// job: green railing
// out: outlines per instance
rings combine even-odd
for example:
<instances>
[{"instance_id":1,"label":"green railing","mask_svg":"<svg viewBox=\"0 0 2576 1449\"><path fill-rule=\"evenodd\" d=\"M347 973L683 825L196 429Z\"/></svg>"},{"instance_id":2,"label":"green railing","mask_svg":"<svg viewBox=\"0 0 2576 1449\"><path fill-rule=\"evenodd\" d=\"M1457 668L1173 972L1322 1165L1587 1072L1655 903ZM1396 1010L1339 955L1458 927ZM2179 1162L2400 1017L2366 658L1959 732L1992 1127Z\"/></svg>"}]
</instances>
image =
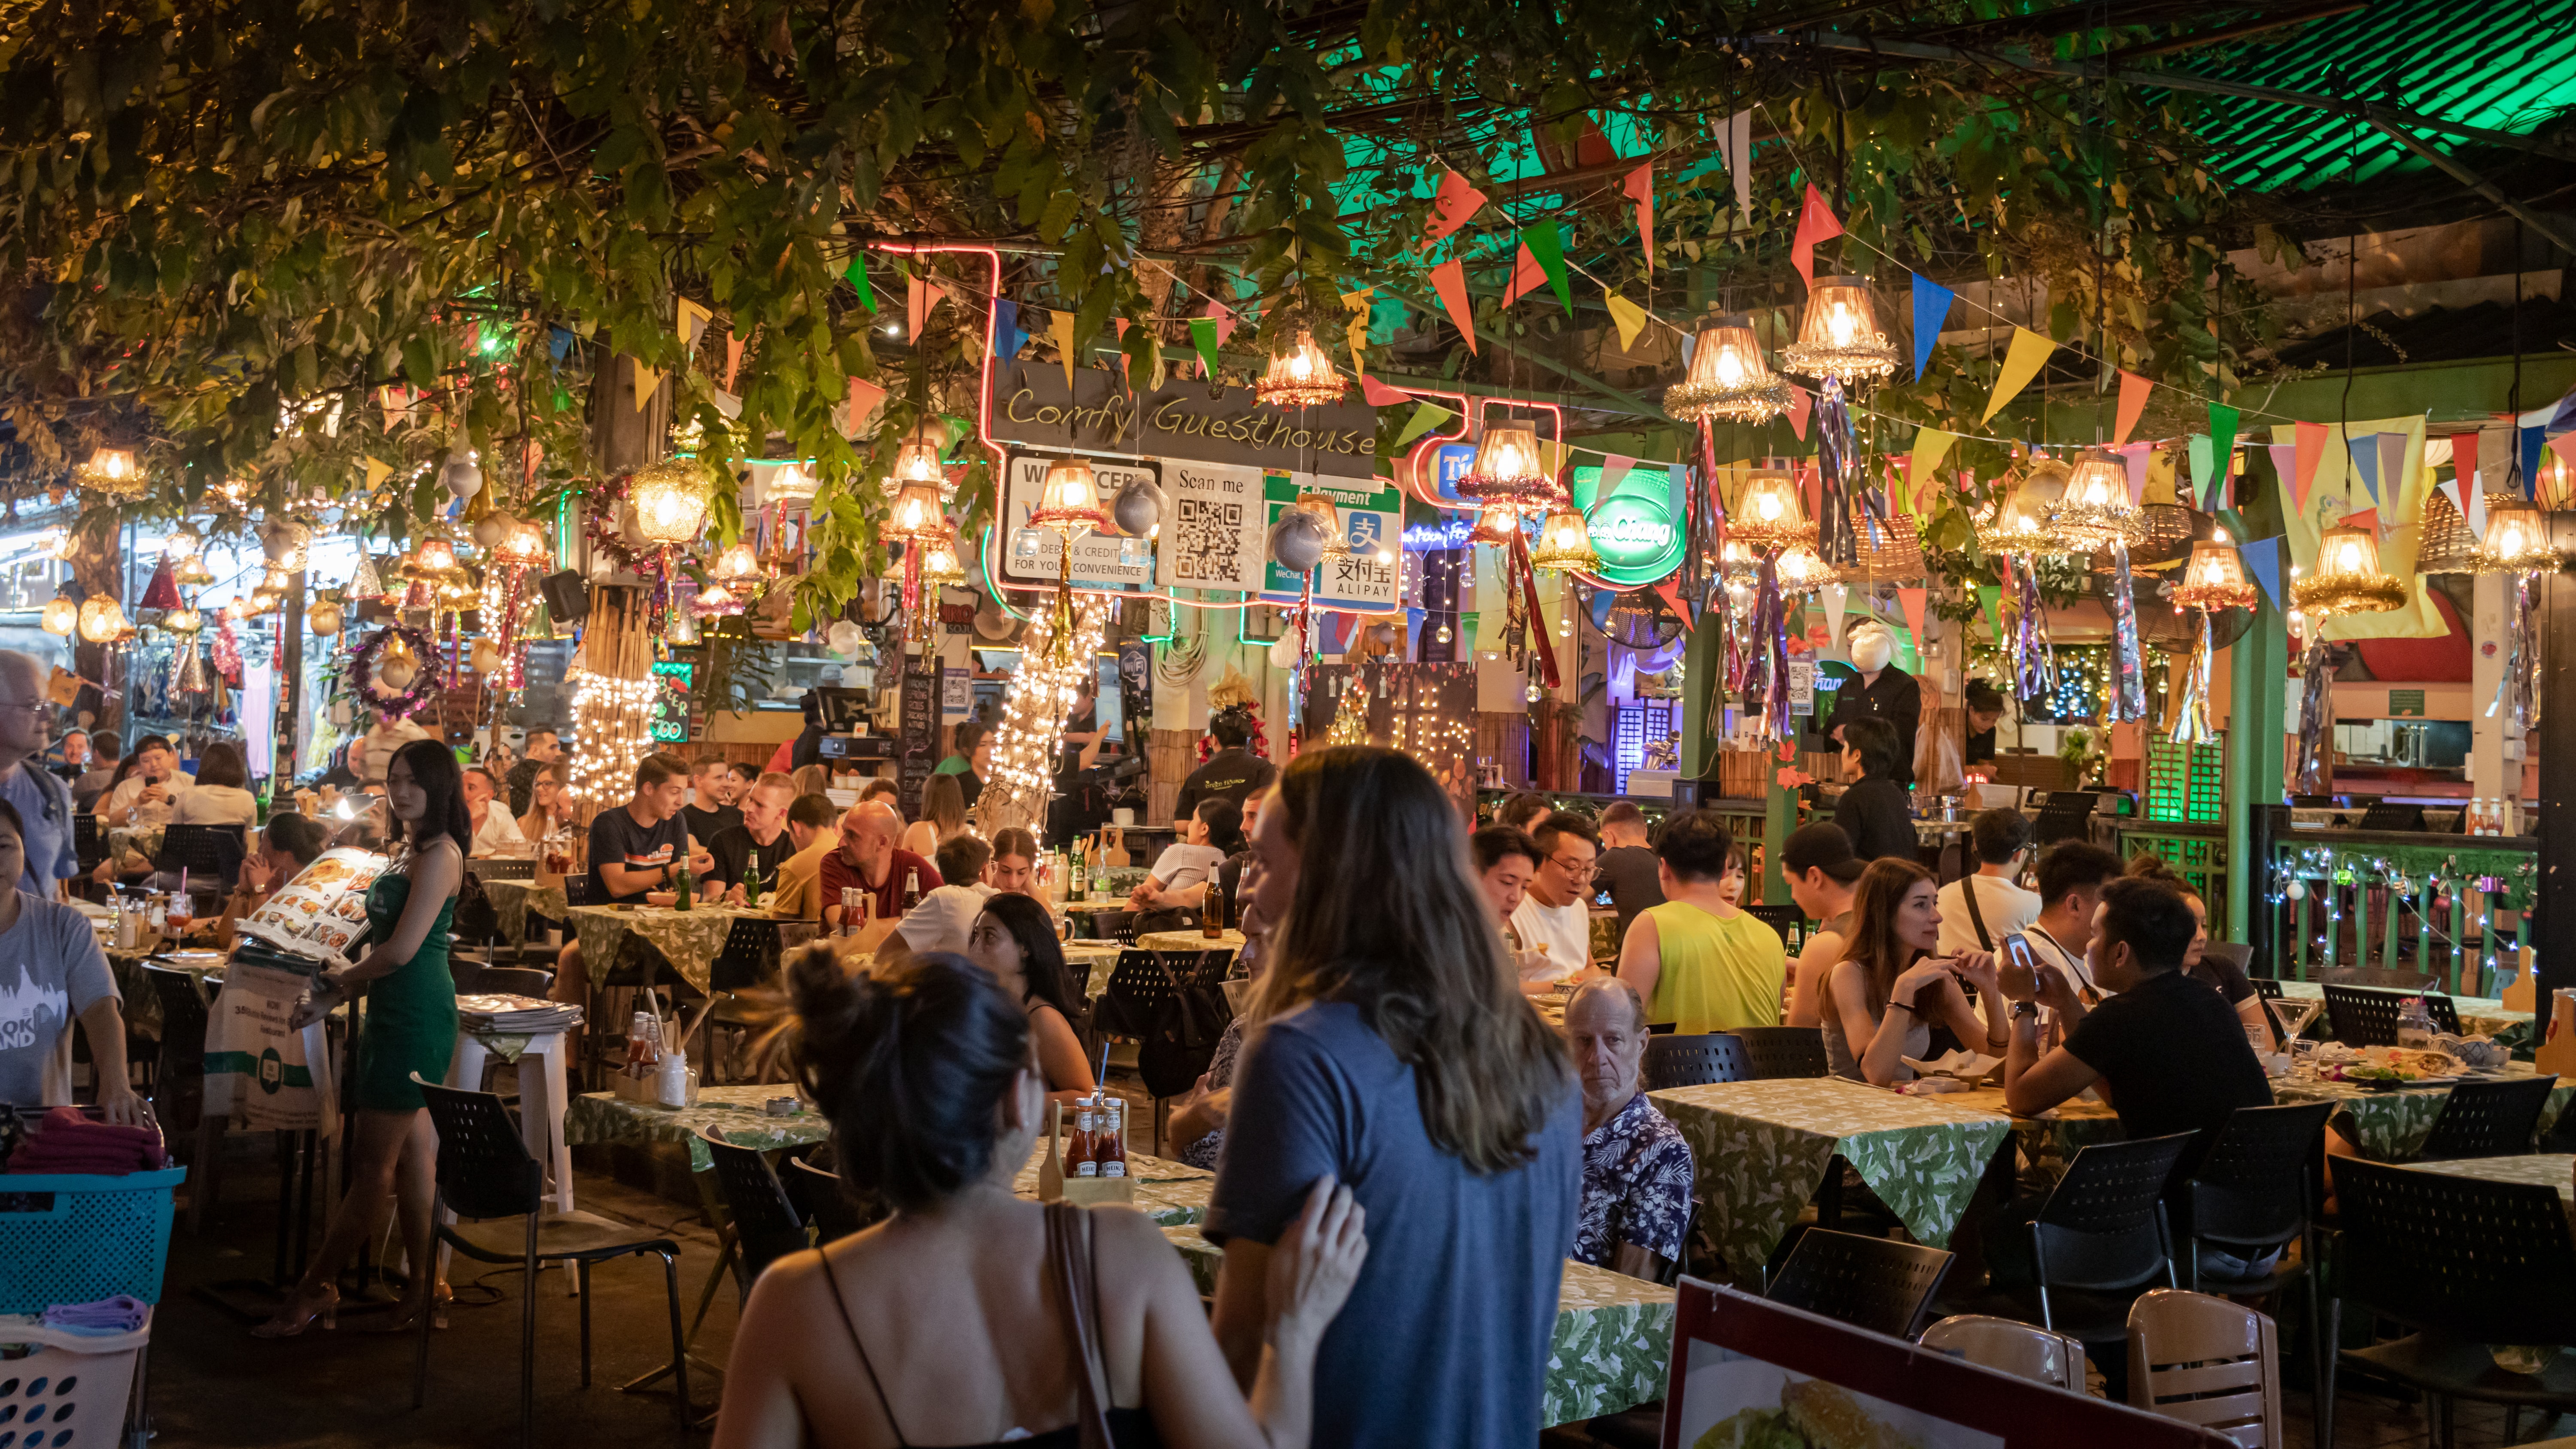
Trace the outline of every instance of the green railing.
<instances>
[{"instance_id":1,"label":"green railing","mask_svg":"<svg viewBox=\"0 0 2576 1449\"><path fill-rule=\"evenodd\" d=\"M2123 821L2118 830L2118 853L2125 862L2146 855L2158 856L2199 895L2208 912L2208 930L2211 940L2231 940L2228 886L2228 854L2225 825L2172 822Z\"/></svg>"},{"instance_id":2,"label":"green railing","mask_svg":"<svg viewBox=\"0 0 2576 1449\"><path fill-rule=\"evenodd\" d=\"M2306 980L2316 970L2349 967L2392 969L2437 976L2459 996L2492 997L2500 988L2500 976L2518 968L2523 915L2532 907L2537 880L2537 839L2530 837L2449 837L2400 832L2298 830L2273 837L2267 876L2255 884L2258 940L2281 977Z\"/></svg>"}]
</instances>

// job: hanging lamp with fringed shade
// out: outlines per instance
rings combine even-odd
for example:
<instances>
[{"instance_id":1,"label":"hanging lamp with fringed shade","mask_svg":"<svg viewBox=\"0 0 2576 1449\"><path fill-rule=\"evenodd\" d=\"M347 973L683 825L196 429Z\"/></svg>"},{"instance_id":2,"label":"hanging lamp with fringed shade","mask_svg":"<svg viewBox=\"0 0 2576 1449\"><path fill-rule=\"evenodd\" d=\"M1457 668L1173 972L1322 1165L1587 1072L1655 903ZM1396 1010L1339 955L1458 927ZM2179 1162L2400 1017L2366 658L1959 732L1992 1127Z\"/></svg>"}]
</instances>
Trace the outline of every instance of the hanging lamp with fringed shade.
<instances>
[{"instance_id":1,"label":"hanging lamp with fringed shade","mask_svg":"<svg viewBox=\"0 0 2576 1449\"><path fill-rule=\"evenodd\" d=\"M1564 501L1564 494L1544 466L1533 428L1524 423L1498 422L1484 424L1469 470L1454 483L1459 496L1482 506L1536 511Z\"/></svg>"},{"instance_id":2,"label":"hanging lamp with fringed shade","mask_svg":"<svg viewBox=\"0 0 2576 1449\"><path fill-rule=\"evenodd\" d=\"M944 471L940 456L944 440L944 430L934 423L926 420L914 428L898 450L891 479L901 488L924 484L937 488L944 484Z\"/></svg>"},{"instance_id":3,"label":"hanging lamp with fringed shade","mask_svg":"<svg viewBox=\"0 0 2576 1449\"><path fill-rule=\"evenodd\" d=\"M694 459L666 458L637 470L632 476L630 494L639 533L650 543L667 548L692 542L702 529L708 507L707 476L703 464Z\"/></svg>"},{"instance_id":4,"label":"hanging lamp with fringed shade","mask_svg":"<svg viewBox=\"0 0 2576 1449\"><path fill-rule=\"evenodd\" d=\"M1534 570L1551 573L1598 573L1601 564L1590 538L1588 524L1581 513L1569 507L1549 513L1542 527L1538 541L1531 548L1530 561Z\"/></svg>"},{"instance_id":5,"label":"hanging lamp with fringed shade","mask_svg":"<svg viewBox=\"0 0 2576 1449\"><path fill-rule=\"evenodd\" d=\"M2130 498L2126 465L2119 453L2098 447L2085 449L2067 479L2056 503L2046 514L2046 527L2072 551L2087 551L2119 545L2132 548L2147 537L2146 519Z\"/></svg>"},{"instance_id":6,"label":"hanging lamp with fringed shade","mask_svg":"<svg viewBox=\"0 0 2576 1449\"><path fill-rule=\"evenodd\" d=\"M2025 482L2006 487L1991 510L1976 517L1972 528L1979 547L1986 552L2028 556L2068 552L2070 547L2049 530L2045 522L2046 503L2036 498Z\"/></svg>"},{"instance_id":7,"label":"hanging lamp with fringed shade","mask_svg":"<svg viewBox=\"0 0 2576 1449\"><path fill-rule=\"evenodd\" d=\"M2347 524L2328 529L2319 544L2314 568L2292 585L2291 593L2297 609L2318 620L2342 615L2390 611L2403 606L2409 594L2406 584L2382 570L2378 540L2370 530Z\"/></svg>"},{"instance_id":8,"label":"hanging lamp with fringed shade","mask_svg":"<svg viewBox=\"0 0 2576 1449\"><path fill-rule=\"evenodd\" d=\"M1801 543L1782 550L1777 559L1776 570L1780 590L1784 596L1809 593L1844 581L1844 575L1820 556L1811 544Z\"/></svg>"},{"instance_id":9,"label":"hanging lamp with fringed shade","mask_svg":"<svg viewBox=\"0 0 2576 1449\"><path fill-rule=\"evenodd\" d=\"M927 586L942 588L963 586L970 581L963 564L952 529L942 528L937 534L924 541L921 568L922 582Z\"/></svg>"},{"instance_id":10,"label":"hanging lamp with fringed shade","mask_svg":"<svg viewBox=\"0 0 2576 1449\"><path fill-rule=\"evenodd\" d=\"M2257 600L2257 590L2244 569L2240 550L2220 531L2213 539L2196 542L2180 579L2167 590L2167 597L2174 605L2209 611L2253 607Z\"/></svg>"},{"instance_id":11,"label":"hanging lamp with fringed shade","mask_svg":"<svg viewBox=\"0 0 2576 1449\"><path fill-rule=\"evenodd\" d=\"M1893 373L1900 357L1877 323L1867 277L1860 276L1820 277L1812 288L1798 339L1782 351L1782 364L1791 372L1819 378L1833 376L1849 381L1882 378Z\"/></svg>"},{"instance_id":12,"label":"hanging lamp with fringed shade","mask_svg":"<svg viewBox=\"0 0 2576 1449\"><path fill-rule=\"evenodd\" d=\"M1027 520L1030 526L1049 528L1069 539L1076 534L1109 527L1109 517L1099 504L1095 471L1088 458L1068 457L1050 464L1044 477L1040 503Z\"/></svg>"},{"instance_id":13,"label":"hanging lamp with fringed shade","mask_svg":"<svg viewBox=\"0 0 2576 1449\"><path fill-rule=\"evenodd\" d=\"M1737 503L1726 519L1726 535L1760 552L1813 544L1817 537L1816 525L1809 520L1794 476L1787 469L1768 467L1750 470Z\"/></svg>"},{"instance_id":14,"label":"hanging lamp with fringed shade","mask_svg":"<svg viewBox=\"0 0 2576 1449\"><path fill-rule=\"evenodd\" d=\"M77 630L80 613L80 603L68 597L59 595L44 605L40 614L40 625L45 632L61 637L70 637Z\"/></svg>"},{"instance_id":15,"label":"hanging lamp with fringed shade","mask_svg":"<svg viewBox=\"0 0 2576 1449\"><path fill-rule=\"evenodd\" d=\"M1685 422L1764 423L1782 414L1790 405L1790 385L1768 366L1748 314L1721 314L1713 310L1700 320L1686 380L1667 389L1662 404L1669 415Z\"/></svg>"},{"instance_id":16,"label":"hanging lamp with fringed shade","mask_svg":"<svg viewBox=\"0 0 2576 1449\"><path fill-rule=\"evenodd\" d=\"M2480 572L2515 574L2554 570L2561 560L2551 541L2548 519L2531 499L2516 497L2500 502L2490 502L2479 556Z\"/></svg>"},{"instance_id":17,"label":"hanging lamp with fringed shade","mask_svg":"<svg viewBox=\"0 0 2576 1449\"><path fill-rule=\"evenodd\" d=\"M106 500L124 502L140 499L148 490L148 481L132 449L102 447L95 450L74 472L73 481L80 490Z\"/></svg>"},{"instance_id":18,"label":"hanging lamp with fringed shade","mask_svg":"<svg viewBox=\"0 0 2576 1449\"><path fill-rule=\"evenodd\" d=\"M1328 356L1316 342L1310 327L1298 326L1293 344L1270 355L1263 377L1254 387L1255 398L1262 404L1285 409L1324 406L1340 401L1346 386Z\"/></svg>"},{"instance_id":19,"label":"hanging lamp with fringed shade","mask_svg":"<svg viewBox=\"0 0 2576 1449\"><path fill-rule=\"evenodd\" d=\"M921 539L946 528L937 482L931 481L912 481L904 484L896 496L883 531L885 536L910 541Z\"/></svg>"},{"instance_id":20,"label":"hanging lamp with fringed shade","mask_svg":"<svg viewBox=\"0 0 2576 1449\"><path fill-rule=\"evenodd\" d=\"M737 542L717 555L709 564L707 572L711 582L724 586L736 593L746 595L756 592L768 582L768 574L749 541L745 539Z\"/></svg>"},{"instance_id":21,"label":"hanging lamp with fringed shade","mask_svg":"<svg viewBox=\"0 0 2576 1449\"><path fill-rule=\"evenodd\" d=\"M104 644L114 641L126 631L127 621L118 601L104 594L93 594L79 604L77 615L78 630L81 639L94 644Z\"/></svg>"},{"instance_id":22,"label":"hanging lamp with fringed shade","mask_svg":"<svg viewBox=\"0 0 2576 1449\"><path fill-rule=\"evenodd\" d=\"M1319 557L1325 559L1349 557L1348 532L1335 502L1330 495L1319 492L1309 492L1299 496L1293 505L1295 511L1312 516L1320 526L1324 540Z\"/></svg>"}]
</instances>

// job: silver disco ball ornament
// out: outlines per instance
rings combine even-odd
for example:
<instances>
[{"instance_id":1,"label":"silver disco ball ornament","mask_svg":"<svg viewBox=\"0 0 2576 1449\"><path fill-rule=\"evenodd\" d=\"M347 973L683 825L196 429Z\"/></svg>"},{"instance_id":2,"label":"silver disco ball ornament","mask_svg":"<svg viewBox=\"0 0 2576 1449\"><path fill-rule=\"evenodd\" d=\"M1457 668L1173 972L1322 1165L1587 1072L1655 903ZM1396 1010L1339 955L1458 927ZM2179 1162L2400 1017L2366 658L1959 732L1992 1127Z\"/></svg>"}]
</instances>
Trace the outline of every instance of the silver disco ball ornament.
<instances>
[{"instance_id":1,"label":"silver disco ball ornament","mask_svg":"<svg viewBox=\"0 0 2576 1449\"><path fill-rule=\"evenodd\" d=\"M441 470L441 483L456 499L469 499L481 490L483 481L478 462L470 450L459 448L450 453Z\"/></svg>"},{"instance_id":2,"label":"silver disco ball ornament","mask_svg":"<svg viewBox=\"0 0 2576 1449\"><path fill-rule=\"evenodd\" d=\"M1283 515L1271 528L1268 538L1269 553L1282 567L1299 574L1309 572L1319 564L1332 540L1327 530L1312 514L1291 510Z\"/></svg>"},{"instance_id":3,"label":"silver disco ball ornament","mask_svg":"<svg viewBox=\"0 0 2576 1449\"><path fill-rule=\"evenodd\" d=\"M1120 532L1131 537L1148 537L1154 534L1166 510L1166 498L1162 489L1152 480L1139 477L1122 487L1112 502L1111 515Z\"/></svg>"}]
</instances>

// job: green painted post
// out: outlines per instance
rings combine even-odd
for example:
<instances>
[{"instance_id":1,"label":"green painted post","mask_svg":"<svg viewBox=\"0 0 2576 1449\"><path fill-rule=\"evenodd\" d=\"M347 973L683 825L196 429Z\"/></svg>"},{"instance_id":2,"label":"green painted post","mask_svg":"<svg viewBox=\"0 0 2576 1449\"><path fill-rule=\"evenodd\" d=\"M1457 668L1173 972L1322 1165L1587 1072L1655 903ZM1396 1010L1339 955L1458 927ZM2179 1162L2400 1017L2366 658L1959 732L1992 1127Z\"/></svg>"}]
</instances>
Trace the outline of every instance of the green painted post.
<instances>
[{"instance_id":1,"label":"green painted post","mask_svg":"<svg viewBox=\"0 0 2576 1449\"><path fill-rule=\"evenodd\" d=\"M1765 864L1762 899L1765 904L1778 905L1791 903L1780 857L1787 838L1798 827L1798 796L1797 791L1779 786L1775 770L1766 791Z\"/></svg>"},{"instance_id":2,"label":"green painted post","mask_svg":"<svg viewBox=\"0 0 2576 1449\"><path fill-rule=\"evenodd\" d=\"M2285 618L2269 601L2259 602L2249 629L2229 650L2231 707L2226 739L2227 905L2225 929L2228 940L2248 944L2273 862L2252 858L2251 810L2258 805L2278 805L2284 801L2283 754L2287 635Z\"/></svg>"}]
</instances>

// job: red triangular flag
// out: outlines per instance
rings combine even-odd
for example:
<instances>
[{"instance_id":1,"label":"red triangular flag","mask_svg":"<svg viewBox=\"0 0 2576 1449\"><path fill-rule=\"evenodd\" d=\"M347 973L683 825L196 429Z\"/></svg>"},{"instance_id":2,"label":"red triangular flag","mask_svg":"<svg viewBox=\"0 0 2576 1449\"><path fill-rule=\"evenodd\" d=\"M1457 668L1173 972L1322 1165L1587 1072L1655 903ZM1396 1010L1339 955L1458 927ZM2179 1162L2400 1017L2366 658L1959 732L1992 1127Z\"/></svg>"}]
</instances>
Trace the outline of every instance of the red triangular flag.
<instances>
[{"instance_id":1,"label":"red triangular flag","mask_svg":"<svg viewBox=\"0 0 2576 1449\"><path fill-rule=\"evenodd\" d=\"M1512 275L1503 294L1503 305L1508 308L1521 296L1546 283L1546 273L1525 243L1519 246Z\"/></svg>"},{"instance_id":2,"label":"red triangular flag","mask_svg":"<svg viewBox=\"0 0 2576 1449\"><path fill-rule=\"evenodd\" d=\"M1220 348L1225 345L1237 323L1236 315L1220 302L1210 298L1201 315L1215 321L1216 346Z\"/></svg>"},{"instance_id":3,"label":"red triangular flag","mask_svg":"<svg viewBox=\"0 0 2576 1449\"><path fill-rule=\"evenodd\" d=\"M1819 190L1811 182L1807 187L1803 211L1793 238L1792 249L1793 264L1812 290L1814 284L1813 248L1818 242L1843 234L1844 228Z\"/></svg>"},{"instance_id":4,"label":"red triangular flag","mask_svg":"<svg viewBox=\"0 0 2576 1449\"><path fill-rule=\"evenodd\" d=\"M1652 584L1653 589L1671 608L1676 616L1682 621L1686 631L1692 629L1695 622L1683 602L1676 585L1676 575L1668 575Z\"/></svg>"},{"instance_id":5,"label":"red triangular flag","mask_svg":"<svg viewBox=\"0 0 2576 1449\"><path fill-rule=\"evenodd\" d=\"M2296 422L2294 432L2295 440L2293 494L2293 507L2303 513L2308 495L2313 485L2316 472L2323 455L2330 430L2327 425L2320 423Z\"/></svg>"},{"instance_id":6,"label":"red triangular flag","mask_svg":"<svg viewBox=\"0 0 2576 1449\"><path fill-rule=\"evenodd\" d=\"M1433 214L1416 249L1422 249L1458 230L1485 204L1486 196L1470 184L1461 173L1451 170L1445 174L1433 204Z\"/></svg>"},{"instance_id":7,"label":"red triangular flag","mask_svg":"<svg viewBox=\"0 0 2576 1449\"><path fill-rule=\"evenodd\" d=\"M1388 406L1402 404L1412 400L1410 394L1363 373L1360 379L1365 400L1372 406Z\"/></svg>"},{"instance_id":8,"label":"red triangular flag","mask_svg":"<svg viewBox=\"0 0 2576 1449\"><path fill-rule=\"evenodd\" d=\"M1477 351L1475 332L1461 261L1454 257L1430 270L1430 279L1443 308L1452 322L1461 332L1472 355Z\"/></svg>"},{"instance_id":9,"label":"red triangular flag","mask_svg":"<svg viewBox=\"0 0 2576 1449\"><path fill-rule=\"evenodd\" d=\"M2374 508L2346 515L2339 520L2339 526L2358 528L2371 532L2375 537L2378 533L2379 511Z\"/></svg>"},{"instance_id":10,"label":"red triangular flag","mask_svg":"<svg viewBox=\"0 0 2576 1449\"><path fill-rule=\"evenodd\" d=\"M1924 630L1928 599L1928 589L1923 587L1900 587L1897 591L1900 604L1918 655L1925 650Z\"/></svg>"},{"instance_id":11,"label":"red triangular flag","mask_svg":"<svg viewBox=\"0 0 2576 1449\"><path fill-rule=\"evenodd\" d=\"M1653 238L1654 204L1652 164L1651 159L1627 175L1623 184L1623 191L1635 204L1635 212L1647 275L1650 279L1654 270L1655 250Z\"/></svg>"},{"instance_id":12,"label":"red triangular flag","mask_svg":"<svg viewBox=\"0 0 2576 1449\"><path fill-rule=\"evenodd\" d=\"M2469 489L2480 471L2479 456L2480 433L2474 431L2454 433L2451 437L2456 478L2462 490L2462 501L2464 508Z\"/></svg>"},{"instance_id":13,"label":"red triangular flag","mask_svg":"<svg viewBox=\"0 0 2576 1449\"><path fill-rule=\"evenodd\" d=\"M2148 400L2153 385L2148 379L2126 371L2121 371L2115 430L2112 441L2115 446L2128 442Z\"/></svg>"},{"instance_id":14,"label":"red triangular flag","mask_svg":"<svg viewBox=\"0 0 2576 1449\"><path fill-rule=\"evenodd\" d=\"M1788 412L1796 436L1803 442L1806 438L1813 399L1807 391L1792 384L1791 389L1793 396Z\"/></svg>"}]
</instances>

